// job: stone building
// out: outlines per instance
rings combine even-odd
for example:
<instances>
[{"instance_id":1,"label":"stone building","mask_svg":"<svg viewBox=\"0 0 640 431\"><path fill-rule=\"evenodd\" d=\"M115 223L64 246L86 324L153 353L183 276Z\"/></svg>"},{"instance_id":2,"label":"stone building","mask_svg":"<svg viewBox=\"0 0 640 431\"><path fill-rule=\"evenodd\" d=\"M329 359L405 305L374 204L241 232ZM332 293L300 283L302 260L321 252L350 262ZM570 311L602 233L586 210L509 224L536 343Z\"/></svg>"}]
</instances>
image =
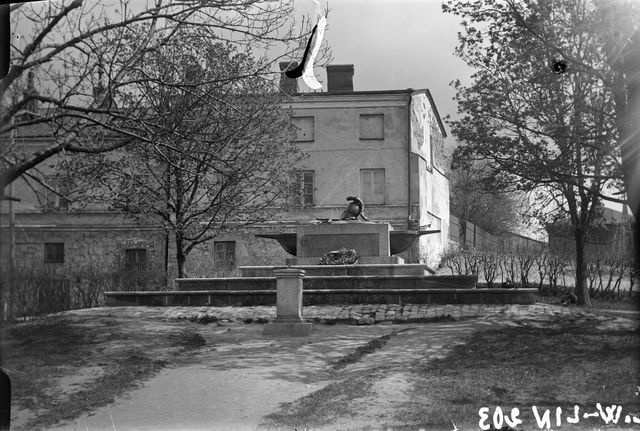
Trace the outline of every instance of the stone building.
<instances>
[{"instance_id":1,"label":"stone building","mask_svg":"<svg viewBox=\"0 0 640 431\"><path fill-rule=\"evenodd\" d=\"M446 133L429 90L353 91L354 65L328 65L327 70L328 92L298 93L297 81L282 76L280 86L287 93L292 95L290 105L294 114L293 120L298 129L296 139L301 150L310 155L300 167L303 193L303 201L297 210L283 213L279 221L263 230L288 232L294 224L311 222L318 218L339 217L347 204L345 198L350 195L358 196L363 200L367 217L374 221L387 221L396 229L414 229L425 228L442 230L439 234L422 236L411 249L403 254L405 261L421 261L436 265L441 251L448 241L449 217L449 191L448 180L444 174ZM253 238L253 231L221 237L219 241L228 241L226 246L209 245L202 255L222 253L223 247L235 249L236 263L242 265L257 263L283 263L286 256L275 241ZM282 71L289 64L282 63Z\"/></svg>"},{"instance_id":2,"label":"stone building","mask_svg":"<svg viewBox=\"0 0 640 431\"><path fill-rule=\"evenodd\" d=\"M18 179L3 191L8 200L0 200L0 261L5 269L11 260L19 268L60 278L66 277L72 270L93 268L103 270L112 269L116 270L144 267L153 272L163 271L165 266L165 251L166 235L154 226L140 226L134 220L112 211L105 205L92 205L88 207L81 202L70 201L66 198L73 182L62 170L63 157L52 157L39 166L39 172ZM15 147L30 153L46 148L54 143L49 126L18 128L14 136L3 138L13 140Z\"/></svg>"},{"instance_id":3,"label":"stone building","mask_svg":"<svg viewBox=\"0 0 640 431\"><path fill-rule=\"evenodd\" d=\"M441 233L423 236L403 257L407 260L437 264L440 252L447 243L449 224L449 182L443 173L445 130L429 90L353 91L354 65L329 65L327 69L328 92L299 93L296 80L281 77L281 88L289 94L297 131L296 142L309 156L299 168L303 198L297 209L281 213L278 219L266 224L225 234L195 249L188 257L186 270L188 274L198 276L218 275L238 265L282 264L287 255L274 240L254 238L256 232L290 231L297 224L327 217L339 217L347 203L345 197L357 195L365 202L365 213L372 221L387 221L396 229L440 229ZM77 208L45 187L28 179L20 179L5 193L21 200L17 202L2 201L1 206L0 256L4 266L13 252L15 263L59 271L83 265L113 266L117 268L143 267L157 273L167 273L170 281L175 260L170 237L155 226L142 226L106 207ZM13 138L21 147L29 149L41 147L51 140L46 130L24 129ZM51 159L45 168L50 174L46 181L65 193L65 179L56 175L57 159Z\"/></svg>"}]
</instances>

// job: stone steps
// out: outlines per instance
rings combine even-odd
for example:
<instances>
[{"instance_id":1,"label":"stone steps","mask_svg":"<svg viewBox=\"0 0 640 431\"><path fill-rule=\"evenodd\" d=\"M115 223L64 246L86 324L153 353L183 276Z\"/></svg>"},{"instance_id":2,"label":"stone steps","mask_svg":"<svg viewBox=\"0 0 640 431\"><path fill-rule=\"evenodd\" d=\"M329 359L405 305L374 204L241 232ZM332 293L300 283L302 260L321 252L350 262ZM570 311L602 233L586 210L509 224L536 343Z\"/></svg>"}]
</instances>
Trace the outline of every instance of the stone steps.
<instances>
[{"instance_id":1,"label":"stone steps","mask_svg":"<svg viewBox=\"0 0 640 431\"><path fill-rule=\"evenodd\" d=\"M305 270L307 276L338 276L383 275L428 275L436 273L428 265L422 264L355 264L351 265L297 265L289 266L288 268ZM239 269L243 277L271 277L274 269L282 267L274 266L240 266Z\"/></svg>"},{"instance_id":2,"label":"stone steps","mask_svg":"<svg viewBox=\"0 0 640 431\"><path fill-rule=\"evenodd\" d=\"M445 304L534 304L537 289L502 289L498 288L486 289L413 289L409 288L387 289L383 288L369 289L309 289L305 288L303 292L303 305L370 304L428 304L432 303ZM276 289L271 289L241 290L204 290L182 291L120 292L105 292L106 303L110 306L247 306L276 305Z\"/></svg>"},{"instance_id":3,"label":"stone steps","mask_svg":"<svg viewBox=\"0 0 640 431\"><path fill-rule=\"evenodd\" d=\"M393 275L333 275L331 276L305 276L303 284L305 290L320 289L332 289L336 290L347 289L474 289L477 282L477 276ZM215 290L223 291L232 290L276 290L276 277L234 277L232 278L218 278L176 279L177 290L182 291Z\"/></svg>"}]
</instances>

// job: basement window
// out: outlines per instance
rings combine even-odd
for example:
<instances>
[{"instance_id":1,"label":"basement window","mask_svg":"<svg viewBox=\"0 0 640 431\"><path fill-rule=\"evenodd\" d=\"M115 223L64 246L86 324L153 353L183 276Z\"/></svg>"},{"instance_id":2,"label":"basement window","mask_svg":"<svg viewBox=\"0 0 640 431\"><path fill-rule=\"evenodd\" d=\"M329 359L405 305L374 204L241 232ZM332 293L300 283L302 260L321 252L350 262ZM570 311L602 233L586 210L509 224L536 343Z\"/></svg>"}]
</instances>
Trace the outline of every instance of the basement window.
<instances>
[{"instance_id":1,"label":"basement window","mask_svg":"<svg viewBox=\"0 0 640 431\"><path fill-rule=\"evenodd\" d=\"M235 267L235 241L214 241L214 264L216 268L231 268Z\"/></svg>"},{"instance_id":2,"label":"basement window","mask_svg":"<svg viewBox=\"0 0 640 431\"><path fill-rule=\"evenodd\" d=\"M64 243L44 243L44 263L64 263L65 254L64 253Z\"/></svg>"},{"instance_id":3,"label":"basement window","mask_svg":"<svg viewBox=\"0 0 640 431\"><path fill-rule=\"evenodd\" d=\"M126 263L126 268L129 270L143 270L146 268L147 260L147 250L144 248L138 248L136 249L126 249L125 253L126 257L125 259Z\"/></svg>"}]
</instances>

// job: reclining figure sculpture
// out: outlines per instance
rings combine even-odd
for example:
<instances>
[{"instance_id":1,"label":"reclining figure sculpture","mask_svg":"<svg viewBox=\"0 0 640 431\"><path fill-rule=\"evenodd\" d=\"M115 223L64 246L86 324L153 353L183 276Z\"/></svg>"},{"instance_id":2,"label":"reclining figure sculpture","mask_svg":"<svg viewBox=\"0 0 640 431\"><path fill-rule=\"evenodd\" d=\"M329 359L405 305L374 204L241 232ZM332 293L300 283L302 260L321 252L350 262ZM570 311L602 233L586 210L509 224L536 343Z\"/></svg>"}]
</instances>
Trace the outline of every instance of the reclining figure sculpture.
<instances>
[{"instance_id":1,"label":"reclining figure sculpture","mask_svg":"<svg viewBox=\"0 0 640 431\"><path fill-rule=\"evenodd\" d=\"M368 220L364 215L364 205L362 201L359 197L355 196L349 196L345 199L350 202L347 206L340 218L342 220L351 219L356 220L360 217L367 222Z\"/></svg>"}]
</instances>

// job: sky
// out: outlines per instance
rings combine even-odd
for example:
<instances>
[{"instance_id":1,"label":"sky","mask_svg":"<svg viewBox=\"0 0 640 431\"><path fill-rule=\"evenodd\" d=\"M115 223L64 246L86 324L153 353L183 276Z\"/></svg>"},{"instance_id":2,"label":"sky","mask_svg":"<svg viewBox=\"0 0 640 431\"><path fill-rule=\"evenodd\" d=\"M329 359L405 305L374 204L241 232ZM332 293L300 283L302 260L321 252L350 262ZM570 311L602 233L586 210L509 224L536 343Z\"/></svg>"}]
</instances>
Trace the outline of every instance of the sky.
<instances>
[{"instance_id":1,"label":"sky","mask_svg":"<svg viewBox=\"0 0 640 431\"><path fill-rule=\"evenodd\" d=\"M330 10L324 38L328 43L333 55L332 64L354 64L354 91L374 90L421 89L430 89L441 117L457 114L457 104L453 99L455 92L449 84L454 79L467 80L471 72L464 62L455 56L454 51L457 41L460 17L441 12L441 1L433 0L331 0L328 4ZM307 14L313 16L315 9L314 0L296 0L295 7L300 16ZM317 76L324 83L322 90L326 91L325 69L316 69ZM327 6L327 0L318 0L323 8ZM301 89L306 88L300 80Z\"/></svg>"},{"instance_id":2,"label":"sky","mask_svg":"<svg viewBox=\"0 0 640 431\"><path fill-rule=\"evenodd\" d=\"M450 115L457 119L457 103L454 99L455 91L449 84L456 79L469 83L472 70L453 53L458 43L458 32L462 30L460 17L442 12L441 0L317 0L324 7L328 4L330 10L324 38L328 43L333 55L332 64L354 64L354 91L372 90L421 89L429 89L445 126L448 146L456 144L444 117ZM295 7L300 16L307 14L314 17L315 5L314 0L295 0ZM326 71L316 67L316 75L323 84L323 91L326 91ZM605 202L606 206L621 211L623 205ZM306 87L300 78L299 84L303 92Z\"/></svg>"}]
</instances>

